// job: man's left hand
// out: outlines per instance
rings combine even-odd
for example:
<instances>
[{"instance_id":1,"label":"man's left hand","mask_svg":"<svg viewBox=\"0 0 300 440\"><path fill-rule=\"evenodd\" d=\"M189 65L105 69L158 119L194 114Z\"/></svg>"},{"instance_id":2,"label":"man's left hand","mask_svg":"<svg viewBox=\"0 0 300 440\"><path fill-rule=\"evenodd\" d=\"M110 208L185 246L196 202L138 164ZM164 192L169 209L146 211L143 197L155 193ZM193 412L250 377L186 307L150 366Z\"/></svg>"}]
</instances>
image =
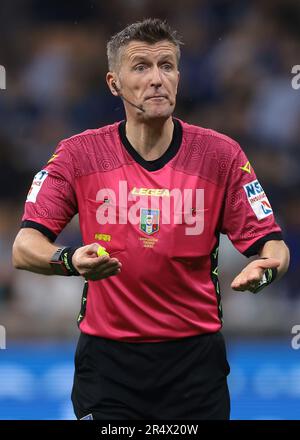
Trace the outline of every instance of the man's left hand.
<instances>
[{"instance_id":1,"label":"man's left hand","mask_svg":"<svg viewBox=\"0 0 300 440\"><path fill-rule=\"evenodd\" d=\"M263 276L266 269L276 268L280 266L280 260L273 258L268 258L264 259L258 259L248 264L235 278L231 284L232 289L236 291L249 291L254 293L257 287Z\"/></svg>"}]
</instances>

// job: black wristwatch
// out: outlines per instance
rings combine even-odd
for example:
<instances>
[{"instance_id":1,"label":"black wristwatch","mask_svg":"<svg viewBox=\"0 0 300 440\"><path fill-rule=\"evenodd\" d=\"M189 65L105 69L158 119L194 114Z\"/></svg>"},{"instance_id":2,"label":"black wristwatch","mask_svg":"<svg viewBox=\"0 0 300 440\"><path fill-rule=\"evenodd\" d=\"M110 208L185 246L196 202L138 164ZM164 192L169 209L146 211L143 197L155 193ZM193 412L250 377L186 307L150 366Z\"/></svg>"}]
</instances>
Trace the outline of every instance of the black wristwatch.
<instances>
[{"instance_id":1,"label":"black wristwatch","mask_svg":"<svg viewBox=\"0 0 300 440\"><path fill-rule=\"evenodd\" d=\"M72 261L72 257L75 252L78 248L66 247L58 248L51 258L50 264L53 269L54 274L58 275L67 276L79 276L79 273L73 265Z\"/></svg>"}]
</instances>

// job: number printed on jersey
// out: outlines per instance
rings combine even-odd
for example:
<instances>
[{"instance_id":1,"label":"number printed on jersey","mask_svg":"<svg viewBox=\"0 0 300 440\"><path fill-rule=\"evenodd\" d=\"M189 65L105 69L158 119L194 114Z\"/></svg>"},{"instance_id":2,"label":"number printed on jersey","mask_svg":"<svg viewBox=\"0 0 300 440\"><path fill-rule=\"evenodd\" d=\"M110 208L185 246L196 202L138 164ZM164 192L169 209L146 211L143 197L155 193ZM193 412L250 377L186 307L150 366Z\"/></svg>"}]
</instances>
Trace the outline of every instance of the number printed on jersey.
<instances>
[{"instance_id":1,"label":"number printed on jersey","mask_svg":"<svg viewBox=\"0 0 300 440\"><path fill-rule=\"evenodd\" d=\"M48 175L48 172L45 170L41 170L36 174L34 178L30 189L27 196L26 202L31 202L35 203L36 201L37 196L44 182Z\"/></svg>"},{"instance_id":2,"label":"number printed on jersey","mask_svg":"<svg viewBox=\"0 0 300 440\"><path fill-rule=\"evenodd\" d=\"M247 196L247 198L258 220L261 220L274 213L269 201L263 189L258 180L255 180L243 186Z\"/></svg>"}]
</instances>

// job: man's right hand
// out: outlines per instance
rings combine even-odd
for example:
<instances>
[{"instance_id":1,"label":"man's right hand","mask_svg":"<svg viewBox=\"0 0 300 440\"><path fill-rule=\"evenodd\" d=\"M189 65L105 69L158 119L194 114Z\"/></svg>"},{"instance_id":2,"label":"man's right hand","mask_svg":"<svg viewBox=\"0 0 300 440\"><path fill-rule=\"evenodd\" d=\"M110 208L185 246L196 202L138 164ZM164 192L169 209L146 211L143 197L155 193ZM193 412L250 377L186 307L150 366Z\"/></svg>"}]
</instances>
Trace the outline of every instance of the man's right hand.
<instances>
[{"instance_id":1,"label":"man's right hand","mask_svg":"<svg viewBox=\"0 0 300 440\"><path fill-rule=\"evenodd\" d=\"M97 251L100 244L95 243L78 248L75 252L72 258L72 262L74 266L77 270L85 279L94 281L106 278L120 273L122 265L117 258L112 258L109 256L98 256Z\"/></svg>"}]
</instances>

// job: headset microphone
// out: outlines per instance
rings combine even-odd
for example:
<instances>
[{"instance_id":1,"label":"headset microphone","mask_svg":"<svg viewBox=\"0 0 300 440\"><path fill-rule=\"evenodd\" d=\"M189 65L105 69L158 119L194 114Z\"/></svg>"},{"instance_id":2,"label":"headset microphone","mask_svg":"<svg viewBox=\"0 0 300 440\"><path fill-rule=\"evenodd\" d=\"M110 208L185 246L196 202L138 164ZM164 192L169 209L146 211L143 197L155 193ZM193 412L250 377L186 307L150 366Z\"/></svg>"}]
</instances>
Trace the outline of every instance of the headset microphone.
<instances>
[{"instance_id":1,"label":"headset microphone","mask_svg":"<svg viewBox=\"0 0 300 440\"><path fill-rule=\"evenodd\" d=\"M112 87L114 88L118 95L119 96L125 101L134 107L141 111L145 113L145 110L142 105L140 106L137 105L133 103L126 98L125 98L121 92L121 91L117 86L114 80L112 83Z\"/></svg>"}]
</instances>

